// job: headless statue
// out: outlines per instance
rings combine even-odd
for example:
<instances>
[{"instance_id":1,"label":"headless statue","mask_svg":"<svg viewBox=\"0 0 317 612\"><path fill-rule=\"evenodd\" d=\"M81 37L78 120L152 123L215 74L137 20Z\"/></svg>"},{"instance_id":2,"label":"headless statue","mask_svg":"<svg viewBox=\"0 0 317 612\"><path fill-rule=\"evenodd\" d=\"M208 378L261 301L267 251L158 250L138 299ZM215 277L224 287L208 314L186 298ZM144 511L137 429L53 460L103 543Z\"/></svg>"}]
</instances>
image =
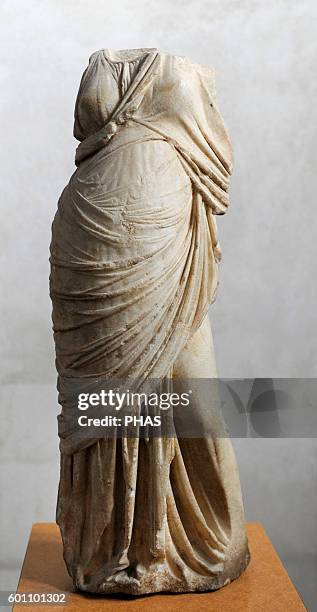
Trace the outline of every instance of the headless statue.
<instances>
[{"instance_id":1,"label":"headless statue","mask_svg":"<svg viewBox=\"0 0 317 612\"><path fill-rule=\"evenodd\" d=\"M83 75L76 101L74 135L80 142L76 152L76 170L60 198L52 230L50 284L61 412L59 420L61 467L57 515L63 541L65 563L76 587L87 592L141 594L163 591L180 592L216 590L239 576L249 563L249 556L238 471L230 440L226 437L183 438L82 438L67 423L69 405L67 393L68 380L121 379L208 378L217 377L210 326L206 313L216 294L220 255L215 216L225 213L229 204L228 189L232 166L232 147L215 99L214 72L183 58L150 49L123 50L100 50L93 54Z\"/></svg>"}]
</instances>

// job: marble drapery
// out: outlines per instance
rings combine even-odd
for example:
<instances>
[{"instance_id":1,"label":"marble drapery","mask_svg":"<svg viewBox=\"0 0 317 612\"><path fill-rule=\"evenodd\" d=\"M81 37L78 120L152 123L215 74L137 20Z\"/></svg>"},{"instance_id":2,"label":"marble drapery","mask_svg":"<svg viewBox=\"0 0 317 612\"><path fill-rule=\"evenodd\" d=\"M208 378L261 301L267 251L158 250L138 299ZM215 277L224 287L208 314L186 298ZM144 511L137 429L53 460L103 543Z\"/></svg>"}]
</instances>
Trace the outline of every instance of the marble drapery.
<instances>
[{"instance_id":1,"label":"marble drapery","mask_svg":"<svg viewBox=\"0 0 317 612\"><path fill-rule=\"evenodd\" d=\"M65 561L76 585L83 590L105 593L118 591L137 594L162 590L181 591L215 589L238 576L249 561L239 480L230 440L122 439L78 440L67 426L67 381L98 377L128 379L162 378L173 373L173 368L204 321L217 289L220 252L214 215L224 214L229 204L228 190L232 164L231 144L215 100L213 72L182 58L147 49L118 52L102 50L93 54L81 82L76 103L74 134L81 141L76 151L76 170L60 199L52 230L50 281L60 398L61 472L57 517L63 535Z\"/></svg>"}]
</instances>

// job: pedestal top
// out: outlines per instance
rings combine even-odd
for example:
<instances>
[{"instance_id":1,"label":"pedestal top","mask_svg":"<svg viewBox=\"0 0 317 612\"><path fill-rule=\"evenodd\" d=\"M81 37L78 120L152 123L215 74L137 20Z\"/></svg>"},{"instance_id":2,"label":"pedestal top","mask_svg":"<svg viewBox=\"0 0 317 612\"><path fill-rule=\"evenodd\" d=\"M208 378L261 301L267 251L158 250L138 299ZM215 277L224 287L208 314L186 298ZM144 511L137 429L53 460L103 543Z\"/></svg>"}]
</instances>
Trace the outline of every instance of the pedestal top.
<instances>
[{"instance_id":1,"label":"pedestal top","mask_svg":"<svg viewBox=\"0 0 317 612\"><path fill-rule=\"evenodd\" d=\"M50 604L24 605L15 604L12 610L32 609L36 612L75 612L82 610L89 612L108 612L112 611L137 612L148 611L163 612L260 612L302 612L306 609L265 532L259 523L248 523L247 528L251 558L250 566L237 580L217 591L205 593L175 594L158 594L149 596L133 597L115 595L103 597L74 592L71 579L68 575L62 556L62 544L58 526L53 523L38 523L33 525L24 561L17 591L21 593L47 593L66 592L68 596L67 606Z\"/></svg>"}]
</instances>

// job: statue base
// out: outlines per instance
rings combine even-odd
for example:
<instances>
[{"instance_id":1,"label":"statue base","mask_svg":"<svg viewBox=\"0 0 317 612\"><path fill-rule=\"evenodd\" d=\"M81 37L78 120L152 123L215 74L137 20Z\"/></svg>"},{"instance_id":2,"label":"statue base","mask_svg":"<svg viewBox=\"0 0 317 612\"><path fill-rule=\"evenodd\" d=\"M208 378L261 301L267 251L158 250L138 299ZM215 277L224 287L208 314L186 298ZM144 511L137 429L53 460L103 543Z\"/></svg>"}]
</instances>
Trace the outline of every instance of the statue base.
<instances>
[{"instance_id":1,"label":"statue base","mask_svg":"<svg viewBox=\"0 0 317 612\"><path fill-rule=\"evenodd\" d=\"M13 611L24 608L32 609L36 612L60 612L64 609L68 612L77 612L82 609L88 612L108 612L112 611L133 612L147 611L150 607L154 612L176 612L174 610L208 612L220 610L234 612L256 611L267 612L300 612L306 609L265 532L260 523L248 523L247 530L252 560L245 572L235 581L217 591L202 593L172 594L165 593L138 597L118 595L101 596L74 592L71 579L68 575L62 554L62 544L58 526L53 523L38 523L33 525L17 590L20 594L24 593L41 594L44 601L49 594L66 594L66 605L50 603L37 603L25 605L14 604Z\"/></svg>"}]
</instances>

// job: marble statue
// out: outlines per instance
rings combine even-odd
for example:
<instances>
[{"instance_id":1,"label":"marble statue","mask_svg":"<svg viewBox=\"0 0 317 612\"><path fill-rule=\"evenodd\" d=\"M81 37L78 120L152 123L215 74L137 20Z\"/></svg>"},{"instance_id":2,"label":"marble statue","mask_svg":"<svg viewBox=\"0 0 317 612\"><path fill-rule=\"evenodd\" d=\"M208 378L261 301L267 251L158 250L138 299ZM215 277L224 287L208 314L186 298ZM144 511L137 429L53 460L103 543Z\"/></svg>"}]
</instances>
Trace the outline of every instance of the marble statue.
<instances>
[{"instance_id":1,"label":"marble statue","mask_svg":"<svg viewBox=\"0 0 317 612\"><path fill-rule=\"evenodd\" d=\"M116 51L105 49L93 53L82 77L75 107L74 137L80 141L75 160L77 168L61 196L52 228L50 289L53 306L53 324L61 408L60 423L61 472L56 518L61 530L66 565L76 587L84 591L103 594L118 592L137 595L162 591L179 592L216 590L239 576L247 566L249 557L238 471L230 440L226 437L195 439L118 437L80 440L67 424L67 380L72 379L116 378L125 379L204 378L217 377L211 332L206 312L216 296L220 255L215 216L225 213L229 204L228 189L232 166L232 147L216 103L213 70L153 48Z\"/></svg>"}]
</instances>

